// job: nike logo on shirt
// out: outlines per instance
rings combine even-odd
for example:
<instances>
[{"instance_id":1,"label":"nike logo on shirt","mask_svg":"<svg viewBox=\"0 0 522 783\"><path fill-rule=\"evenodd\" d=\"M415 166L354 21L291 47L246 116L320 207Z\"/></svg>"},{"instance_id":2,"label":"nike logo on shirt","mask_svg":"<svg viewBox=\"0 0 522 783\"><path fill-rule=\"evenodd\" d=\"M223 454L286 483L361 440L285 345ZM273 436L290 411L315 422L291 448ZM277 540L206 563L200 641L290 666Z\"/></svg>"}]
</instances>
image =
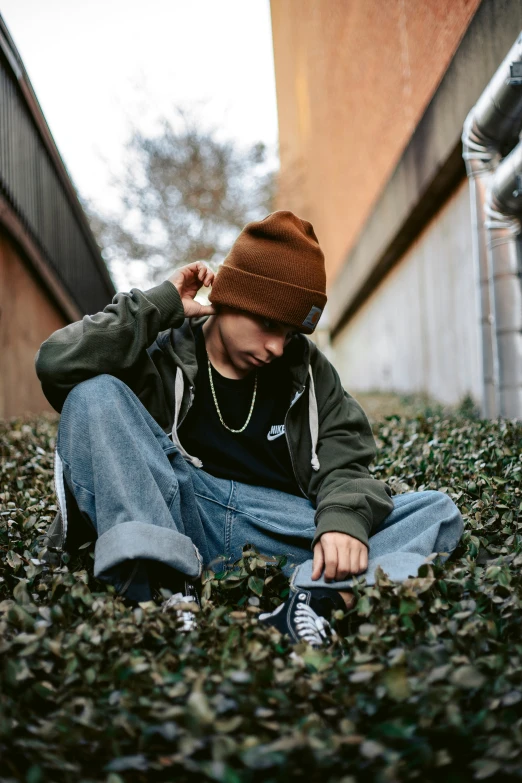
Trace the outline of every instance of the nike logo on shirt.
<instances>
[{"instance_id":1,"label":"nike logo on shirt","mask_svg":"<svg viewBox=\"0 0 522 783\"><path fill-rule=\"evenodd\" d=\"M273 425L267 435L267 440L274 440L279 437L285 434L285 425L284 424L280 425Z\"/></svg>"}]
</instances>

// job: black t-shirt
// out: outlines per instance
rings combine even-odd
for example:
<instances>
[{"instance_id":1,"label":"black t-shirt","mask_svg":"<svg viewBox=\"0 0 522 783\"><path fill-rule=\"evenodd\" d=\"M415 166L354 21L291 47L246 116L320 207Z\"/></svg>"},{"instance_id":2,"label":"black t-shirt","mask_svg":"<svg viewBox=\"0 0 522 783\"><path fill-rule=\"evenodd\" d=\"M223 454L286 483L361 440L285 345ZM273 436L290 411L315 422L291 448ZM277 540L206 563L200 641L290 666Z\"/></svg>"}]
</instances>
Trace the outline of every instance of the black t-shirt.
<instances>
[{"instance_id":1,"label":"black t-shirt","mask_svg":"<svg viewBox=\"0 0 522 783\"><path fill-rule=\"evenodd\" d=\"M258 382L255 404L247 427L240 433L232 433L221 424L211 391L204 337L201 324L194 330L198 367L193 404L178 430L179 440L188 453L201 459L204 471L215 476L254 485L270 487L303 497L294 476L283 422L291 400L291 377L281 358L275 359L268 365L257 368ZM228 427L239 429L245 424L252 401L255 379L255 369L242 379L227 379L212 367L212 378L221 416Z\"/></svg>"}]
</instances>

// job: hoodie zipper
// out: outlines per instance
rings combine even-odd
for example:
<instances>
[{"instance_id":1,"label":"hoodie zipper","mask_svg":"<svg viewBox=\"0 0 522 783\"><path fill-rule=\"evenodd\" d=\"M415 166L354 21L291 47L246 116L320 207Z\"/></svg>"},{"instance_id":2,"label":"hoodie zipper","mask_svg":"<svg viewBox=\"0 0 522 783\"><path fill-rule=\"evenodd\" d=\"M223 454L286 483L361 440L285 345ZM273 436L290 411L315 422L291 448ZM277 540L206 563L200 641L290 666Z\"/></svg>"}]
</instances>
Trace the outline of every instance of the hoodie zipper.
<instances>
[{"instance_id":1,"label":"hoodie zipper","mask_svg":"<svg viewBox=\"0 0 522 783\"><path fill-rule=\"evenodd\" d=\"M300 391L294 398L289 407L285 415L285 436L295 479L304 497L308 499L308 495L304 491L299 481L297 474L293 457L287 432L287 418L292 406L298 401L304 392L306 387L306 384L302 386Z\"/></svg>"}]
</instances>

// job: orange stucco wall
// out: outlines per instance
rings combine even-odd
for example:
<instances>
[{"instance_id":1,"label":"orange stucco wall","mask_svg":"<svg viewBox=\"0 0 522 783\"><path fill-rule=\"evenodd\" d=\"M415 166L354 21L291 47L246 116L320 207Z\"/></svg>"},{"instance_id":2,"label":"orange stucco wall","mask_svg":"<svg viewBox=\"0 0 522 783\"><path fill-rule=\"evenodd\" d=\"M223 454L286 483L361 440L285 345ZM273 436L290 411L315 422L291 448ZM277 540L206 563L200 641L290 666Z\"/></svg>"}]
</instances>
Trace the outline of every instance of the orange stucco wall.
<instances>
[{"instance_id":1,"label":"orange stucco wall","mask_svg":"<svg viewBox=\"0 0 522 783\"><path fill-rule=\"evenodd\" d=\"M57 312L20 258L14 246L6 234L0 231L0 418L8 418L25 414L53 410L43 394L34 366L35 355L42 342L54 331L66 325L64 318Z\"/></svg>"},{"instance_id":2,"label":"orange stucco wall","mask_svg":"<svg viewBox=\"0 0 522 783\"><path fill-rule=\"evenodd\" d=\"M271 9L278 111L281 169L277 207L290 209L313 224L326 257L328 281L330 285L392 172L448 66L481 0L346 0L271 0Z\"/></svg>"}]
</instances>

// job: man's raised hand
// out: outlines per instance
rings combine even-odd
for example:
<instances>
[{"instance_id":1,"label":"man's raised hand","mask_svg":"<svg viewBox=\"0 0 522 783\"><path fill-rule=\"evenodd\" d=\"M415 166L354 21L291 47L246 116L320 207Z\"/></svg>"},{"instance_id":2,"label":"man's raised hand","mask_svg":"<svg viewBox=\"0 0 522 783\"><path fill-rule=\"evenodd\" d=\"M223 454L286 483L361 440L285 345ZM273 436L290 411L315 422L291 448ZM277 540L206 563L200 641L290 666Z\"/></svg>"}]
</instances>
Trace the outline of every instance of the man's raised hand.
<instances>
[{"instance_id":1,"label":"man's raised hand","mask_svg":"<svg viewBox=\"0 0 522 783\"><path fill-rule=\"evenodd\" d=\"M347 534L339 532L327 532L322 534L319 540L314 546L312 580L320 579L324 566L324 578L326 582L333 581L342 581L354 574L362 573L367 569L368 561L368 547L357 539Z\"/></svg>"},{"instance_id":2,"label":"man's raised hand","mask_svg":"<svg viewBox=\"0 0 522 783\"><path fill-rule=\"evenodd\" d=\"M213 315L216 311L212 305L203 305L195 301L194 298L202 286L208 286L212 285L215 275L207 266L204 262L197 261L181 267L175 270L169 280L177 289L181 299L186 317L194 317L206 315Z\"/></svg>"}]
</instances>

